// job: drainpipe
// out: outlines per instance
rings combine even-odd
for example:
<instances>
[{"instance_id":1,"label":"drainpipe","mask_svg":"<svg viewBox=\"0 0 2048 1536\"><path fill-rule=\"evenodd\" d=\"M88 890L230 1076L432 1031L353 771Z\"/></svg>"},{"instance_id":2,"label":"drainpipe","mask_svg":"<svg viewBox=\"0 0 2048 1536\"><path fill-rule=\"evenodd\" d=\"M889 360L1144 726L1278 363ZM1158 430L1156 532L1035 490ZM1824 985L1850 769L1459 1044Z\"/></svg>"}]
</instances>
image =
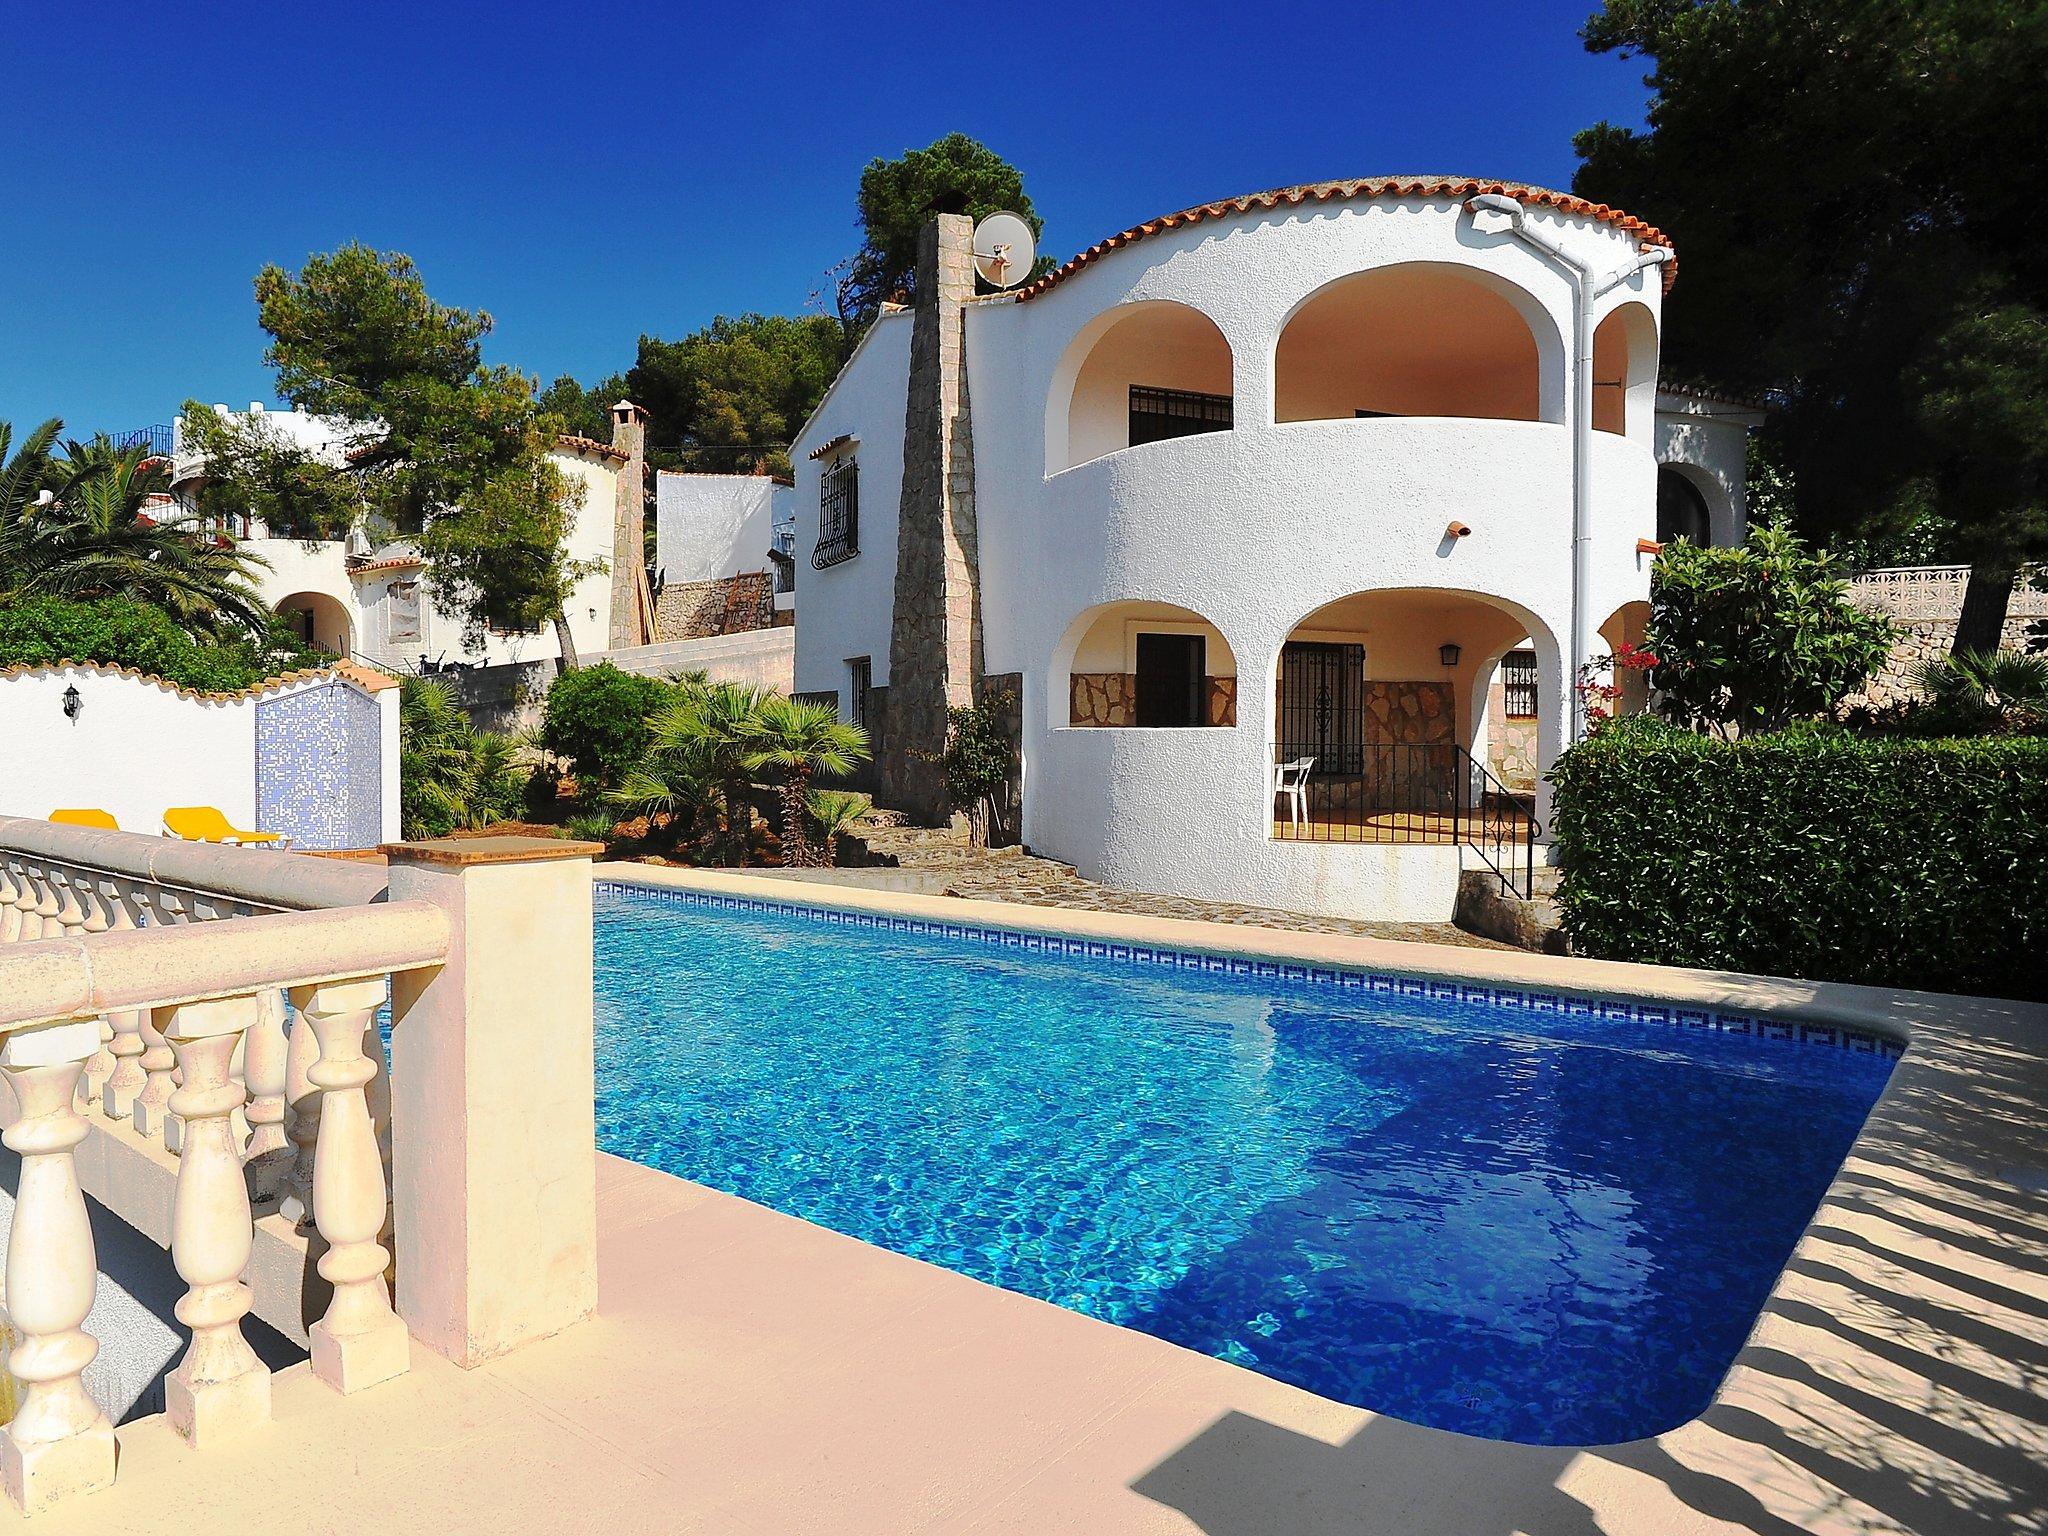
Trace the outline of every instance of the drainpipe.
<instances>
[{"instance_id":1,"label":"drainpipe","mask_svg":"<svg viewBox=\"0 0 2048 1536\"><path fill-rule=\"evenodd\" d=\"M1585 597L1590 578L1590 535L1593 379L1593 328L1591 318L1594 300L1645 268L1670 261L1673 252L1663 246L1647 246L1629 262L1598 279L1590 266L1566 250L1552 235L1528 225L1524 204L1511 196L1491 192L1470 198L1465 205L1480 233L1509 232L1525 244L1547 256L1567 272L1573 291L1572 437L1572 537L1570 654L1567 674L1570 702L1568 740L1574 742L1585 736L1584 701L1577 687L1579 673L1591 656L1591 633Z\"/></svg>"}]
</instances>

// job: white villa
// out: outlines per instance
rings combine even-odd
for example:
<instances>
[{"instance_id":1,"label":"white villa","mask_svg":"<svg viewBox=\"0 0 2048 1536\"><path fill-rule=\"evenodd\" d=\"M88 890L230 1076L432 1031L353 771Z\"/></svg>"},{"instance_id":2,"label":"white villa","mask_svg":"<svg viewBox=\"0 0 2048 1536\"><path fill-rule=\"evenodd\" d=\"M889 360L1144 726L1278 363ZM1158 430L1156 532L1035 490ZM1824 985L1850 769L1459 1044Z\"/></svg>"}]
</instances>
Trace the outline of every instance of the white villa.
<instances>
[{"instance_id":1,"label":"white villa","mask_svg":"<svg viewBox=\"0 0 2048 1536\"><path fill-rule=\"evenodd\" d=\"M299 540L244 519L227 531L268 564L257 584L265 603L291 620L304 640L338 655L404 673L449 663L484 665L558 658L560 650L552 625L521 634L497 631L466 638L461 618L442 609L422 580L418 546L405 539L374 541L359 531L346 540ZM568 556L596 567L579 580L565 611L572 642L583 657L648 638L634 591L642 565L639 508L646 414L628 402L619 402L611 444L569 435L559 439L551 458L583 495L565 546ZM342 426L300 411L269 411L253 403L247 415L284 442L321 452L342 453L346 439ZM182 421L174 426L173 494L182 500L197 488L205 464L184 447ZM630 521L618 512L622 494L631 499ZM629 581L620 600L620 575Z\"/></svg>"},{"instance_id":2,"label":"white villa","mask_svg":"<svg viewBox=\"0 0 2048 1536\"><path fill-rule=\"evenodd\" d=\"M1578 671L1642 632L1658 539L1738 540L1748 408L1658 384L1659 312L1676 267L1667 237L1623 212L1522 184L1427 177L1314 184L1208 204L1118 233L1021 291L975 295L967 219L943 215L926 233L912 306L885 308L797 439L796 544L803 596L795 685L876 731L883 803L936 815L928 758L950 705L1006 689L1020 700L1022 839L1114 885L1343 915L1439 921L1450 914L1462 862L1531 863L1549 795L1535 780L1572 737Z\"/></svg>"}]
</instances>

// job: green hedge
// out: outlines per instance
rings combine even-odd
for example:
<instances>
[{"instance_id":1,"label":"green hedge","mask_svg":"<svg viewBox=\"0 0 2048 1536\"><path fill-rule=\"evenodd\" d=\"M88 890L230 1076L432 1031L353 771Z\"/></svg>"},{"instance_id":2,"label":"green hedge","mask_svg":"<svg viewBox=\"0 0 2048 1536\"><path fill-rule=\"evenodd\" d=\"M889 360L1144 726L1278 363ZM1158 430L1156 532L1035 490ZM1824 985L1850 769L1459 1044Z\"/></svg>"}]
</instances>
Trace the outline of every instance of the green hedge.
<instances>
[{"instance_id":1,"label":"green hedge","mask_svg":"<svg viewBox=\"0 0 2048 1536\"><path fill-rule=\"evenodd\" d=\"M1598 957L2016 998L2048 998L2048 740L2004 738L1957 740L1869 739L1836 732L1794 731L1729 743L1636 718L1609 727L1564 755L1556 766L1553 824L1563 875L1559 896L1564 927L1577 952Z\"/></svg>"},{"instance_id":2,"label":"green hedge","mask_svg":"<svg viewBox=\"0 0 2048 1536\"><path fill-rule=\"evenodd\" d=\"M66 660L124 666L200 692L234 692L295 668L319 665L331 659L323 653L304 650L287 631L278 628L261 644L250 641L227 646L199 643L160 609L124 597L77 601L39 596L0 605L0 667L57 663Z\"/></svg>"}]
</instances>

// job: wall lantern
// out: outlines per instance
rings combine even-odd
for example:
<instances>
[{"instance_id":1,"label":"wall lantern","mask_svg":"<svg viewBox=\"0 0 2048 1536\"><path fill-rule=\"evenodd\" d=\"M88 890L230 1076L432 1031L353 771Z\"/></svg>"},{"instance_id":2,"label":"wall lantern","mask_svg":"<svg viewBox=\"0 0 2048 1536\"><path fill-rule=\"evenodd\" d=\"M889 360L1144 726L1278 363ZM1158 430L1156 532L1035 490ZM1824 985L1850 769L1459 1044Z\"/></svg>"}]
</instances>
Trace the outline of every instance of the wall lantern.
<instances>
[{"instance_id":1,"label":"wall lantern","mask_svg":"<svg viewBox=\"0 0 2048 1536\"><path fill-rule=\"evenodd\" d=\"M1439 655L1441 663L1446 669L1454 669L1458 666L1461 655L1461 646L1456 643L1444 643L1439 648Z\"/></svg>"},{"instance_id":2,"label":"wall lantern","mask_svg":"<svg viewBox=\"0 0 2048 1536\"><path fill-rule=\"evenodd\" d=\"M63 712L69 720L75 722L82 710L82 696L74 685L67 687L62 697Z\"/></svg>"}]
</instances>

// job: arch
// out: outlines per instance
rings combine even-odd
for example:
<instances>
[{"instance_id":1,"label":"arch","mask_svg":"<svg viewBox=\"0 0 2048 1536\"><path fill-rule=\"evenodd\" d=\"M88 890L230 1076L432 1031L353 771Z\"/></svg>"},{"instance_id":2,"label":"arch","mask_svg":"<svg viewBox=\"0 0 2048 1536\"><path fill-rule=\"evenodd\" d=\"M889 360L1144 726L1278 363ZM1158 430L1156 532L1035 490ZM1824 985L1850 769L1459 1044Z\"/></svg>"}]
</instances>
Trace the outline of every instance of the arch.
<instances>
[{"instance_id":1,"label":"arch","mask_svg":"<svg viewBox=\"0 0 2048 1536\"><path fill-rule=\"evenodd\" d=\"M284 596L273 605L274 611L283 616L306 643L346 659L352 654L355 635L353 622L346 606L329 594L316 591L299 591Z\"/></svg>"},{"instance_id":2,"label":"arch","mask_svg":"<svg viewBox=\"0 0 2048 1536\"><path fill-rule=\"evenodd\" d=\"M1647 306L1634 300L1617 305L1596 327L1593 340L1593 429L1648 441L1654 426L1658 342L1655 319Z\"/></svg>"},{"instance_id":3,"label":"arch","mask_svg":"<svg viewBox=\"0 0 2048 1536\"><path fill-rule=\"evenodd\" d=\"M1562 742L1563 655L1549 627L1518 603L1463 588L1391 588L1358 591L1326 602L1294 623L1274 659L1268 719L1276 764L1311 759L1307 836L1314 840L1431 841L1451 829L1431 816L1492 790L1464 759L1487 752L1487 695L1501 657L1523 645L1536 652L1539 675L1533 756L1546 768ZM1299 837L1290 820L1275 823L1275 837ZM1524 796L1523 815L1535 812L1533 784ZM1447 665L1444 647L1457 647Z\"/></svg>"},{"instance_id":4,"label":"arch","mask_svg":"<svg viewBox=\"0 0 2048 1536\"><path fill-rule=\"evenodd\" d=\"M1229 343L1213 320L1196 308L1176 301L1146 300L1117 306L1097 316L1072 340L1055 370L1048 396L1045 428L1048 476L1116 451L1162 438L1229 429L1232 423L1233 359Z\"/></svg>"},{"instance_id":5,"label":"arch","mask_svg":"<svg viewBox=\"0 0 2048 1536\"><path fill-rule=\"evenodd\" d=\"M1651 606L1647 600L1634 600L1619 606L1600 626L1598 632L1612 654L1625 645L1639 650L1645 645ZM1640 713L1648 708L1650 691L1648 673L1639 669L1612 668L1606 680L1617 690L1611 710L1616 716Z\"/></svg>"},{"instance_id":6,"label":"arch","mask_svg":"<svg viewBox=\"0 0 2048 1536\"><path fill-rule=\"evenodd\" d=\"M1195 611L1176 604L1145 600L1127 600L1095 605L1075 617L1053 650L1047 693L1050 728L1234 727L1238 720L1238 667L1234 649L1219 629Z\"/></svg>"},{"instance_id":7,"label":"arch","mask_svg":"<svg viewBox=\"0 0 2048 1536\"><path fill-rule=\"evenodd\" d=\"M1559 422L1563 419L1564 346L1555 322L1531 293L1482 269L1444 262L1410 262L1354 272L1323 285L1302 299L1284 320L1274 351L1274 412L1276 422L1346 419L1362 416L1433 416Z\"/></svg>"},{"instance_id":8,"label":"arch","mask_svg":"<svg viewBox=\"0 0 2048 1536\"><path fill-rule=\"evenodd\" d=\"M1712 517L1706 499L1694 478L1671 464L1659 464L1657 474L1656 501L1656 538L1661 544L1683 538L1701 547L1713 546Z\"/></svg>"}]
</instances>

